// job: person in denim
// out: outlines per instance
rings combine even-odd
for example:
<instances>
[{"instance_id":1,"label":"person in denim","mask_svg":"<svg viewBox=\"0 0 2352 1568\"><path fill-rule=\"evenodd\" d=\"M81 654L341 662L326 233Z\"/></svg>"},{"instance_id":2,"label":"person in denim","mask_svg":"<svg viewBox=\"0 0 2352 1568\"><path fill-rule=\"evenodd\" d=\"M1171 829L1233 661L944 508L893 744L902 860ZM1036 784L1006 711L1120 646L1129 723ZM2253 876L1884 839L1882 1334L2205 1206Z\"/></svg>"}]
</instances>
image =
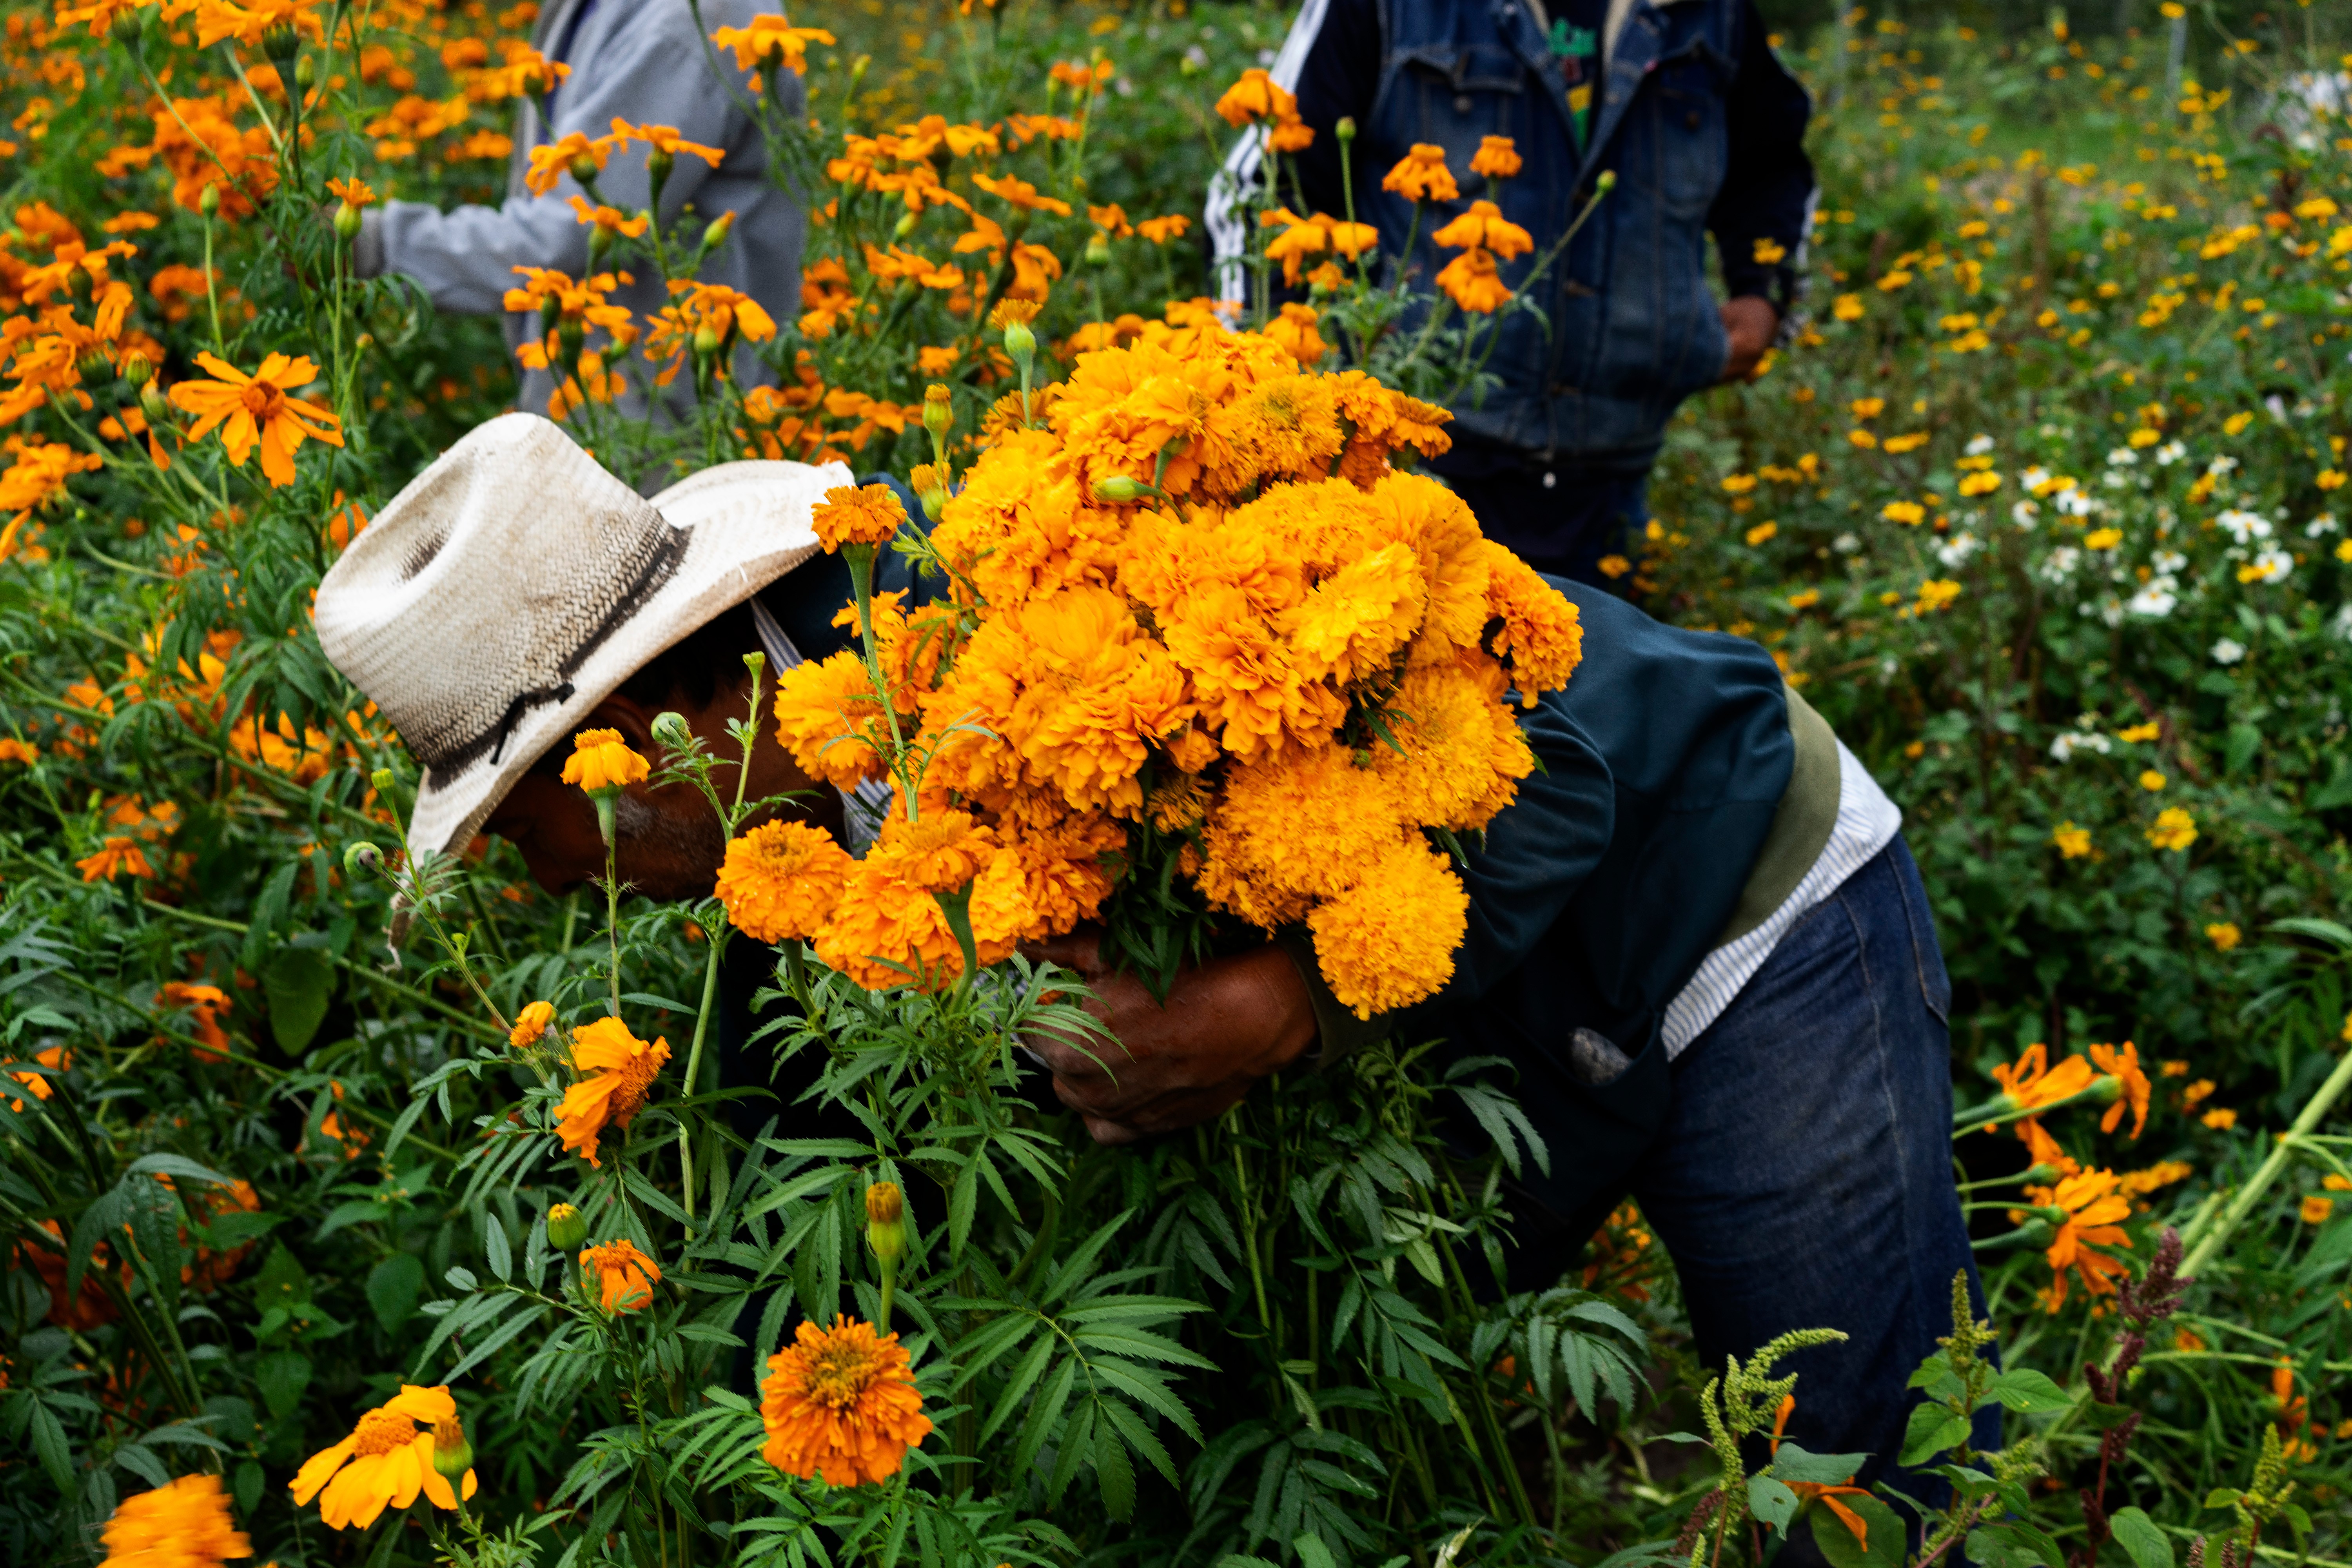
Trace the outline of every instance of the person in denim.
<instances>
[{"instance_id":1,"label":"person in denim","mask_svg":"<svg viewBox=\"0 0 2352 1568\"><path fill-rule=\"evenodd\" d=\"M1645 485L1669 417L1691 393L1751 372L1788 314L1812 212L1816 185L1802 144L1810 100L1776 58L1751 0L1307 0L1271 71L1317 134L1295 164L1304 210L1345 214L1349 195L1336 125L1351 117L1358 132L1347 156L1356 215L1379 227L1382 265L1416 272L1424 290L1447 257L1429 237L1471 200L1491 200L1535 238L1534 253L1504 265L1503 281L1532 295L1548 324L1517 317L1487 363L1502 383L1480 402L1454 407L1454 451L1430 465L1470 502L1485 531L1543 571L1602 584L1601 566L1646 521ZM1245 237L1236 197L1263 178L1255 137L1244 137L1213 188L1206 225L1217 252L1221 291L1239 299ZM1381 175L1416 143L1442 147L1462 199L1425 216L1409 256L1414 205L1381 190ZM1488 136L1509 136L1525 162L1516 178L1490 182L1471 172L1471 158ZM1616 182L1582 228L1538 279L1535 269L1593 196L1605 172ZM1726 299L1718 302L1708 284L1706 238L1714 234Z\"/></svg>"},{"instance_id":2,"label":"person in denim","mask_svg":"<svg viewBox=\"0 0 2352 1568\"><path fill-rule=\"evenodd\" d=\"M1225 954L1179 975L1164 1006L1080 936L1048 945L1045 954L1087 973L1113 1041L1034 1043L1059 1095L1105 1143L1160 1135L1215 1116L1273 1072L1318 1065L1382 1036L1410 1046L1441 1040L1451 1059L1499 1057L1550 1158L1507 1186L1514 1238L1503 1289L1536 1291L1561 1281L1605 1216L1630 1194L1676 1264L1701 1362L1713 1370L1791 1329L1832 1327L1849 1338L1797 1353L1782 1369L1801 1375L1789 1435L1816 1453L1868 1452L1863 1484L1885 1477L1923 1496L1935 1487L1893 1467L1916 1393L1906 1379L1948 1330L1955 1275L1982 1304L1950 1158L1949 986L1923 887L1901 834L1901 813L1752 640L1666 626L1604 590L1553 578L1580 611L1585 658L1572 679L1519 718L1539 765L1463 860L1469 926L1446 989L1415 1007L1362 1023L1328 995L1310 951L1296 940ZM1783 1561L1814 1563L1818 1549L1801 1531ZM1482 1135L1464 1118L1461 1153L1482 1156ZM1998 1447L1998 1411L1981 1418L1979 1442Z\"/></svg>"}]
</instances>

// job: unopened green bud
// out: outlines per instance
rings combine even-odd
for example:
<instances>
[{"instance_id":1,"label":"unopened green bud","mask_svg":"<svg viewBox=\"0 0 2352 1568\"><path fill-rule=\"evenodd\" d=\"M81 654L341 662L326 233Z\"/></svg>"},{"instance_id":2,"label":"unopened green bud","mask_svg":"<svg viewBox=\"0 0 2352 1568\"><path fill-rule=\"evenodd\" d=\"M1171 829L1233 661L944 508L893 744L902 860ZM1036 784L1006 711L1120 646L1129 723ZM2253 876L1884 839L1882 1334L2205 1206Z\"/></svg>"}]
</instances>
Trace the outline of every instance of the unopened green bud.
<instances>
[{"instance_id":1,"label":"unopened green bud","mask_svg":"<svg viewBox=\"0 0 2352 1568\"><path fill-rule=\"evenodd\" d=\"M657 145L649 152L647 159L647 169L649 180L656 190L665 182L674 167L674 155Z\"/></svg>"},{"instance_id":2,"label":"unopened green bud","mask_svg":"<svg viewBox=\"0 0 2352 1568\"><path fill-rule=\"evenodd\" d=\"M902 1193L895 1184L884 1182L868 1185L864 1195L868 1219L868 1241L877 1258L886 1264L896 1263L907 1251Z\"/></svg>"},{"instance_id":3,"label":"unopened green bud","mask_svg":"<svg viewBox=\"0 0 2352 1568\"><path fill-rule=\"evenodd\" d=\"M380 871L383 865L383 856L379 847L371 842L362 840L355 842L347 847L342 858L343 868L348 876L372 875Z\"/></svg>"},{"instance_id":4,"label":"unopened green bud","mask_svg":"<svg viewBox=\"0 0 2352 1568\"><path fill-rule=\"evenodd\" d=\"M127 9L116 13L111 19L110 28L114 41L128 48L136 48L143 40L147 15L143 10Z\"/></svg>"},{"instance_id":5,"label":"unopened green bud","mask_svg":"<svg viewBox=\"0 0 2352 1568\"><path fill-rule=\"evenodd\" d=\"M573 1205L568 1203L556 1203L546 1213L546 1233L549 1245L559 1252L570 1253L584 1245L588 1237L589 1226L586 1217Z\"/></svg>"},{"instance_id":6,"label":"unopened green bud","mask_svg":"<svg viewBox=\"0 0 2352 1568\"><path fill-rule=\"evenodd\" d=\"M922 423L927 432L936 439L943 439L954 423L951 392L947 384L934 383L927 385L922 406Z\"/></svg>"},{"instance_id":7,"label":"unopened green bud","mask_svg":"<svg viewBox=\"0 0 2352 1568\"><path fill-rule=\"evenodd\" d=\"M173 407L158 385L151 381L140 389L140 405L151 427L168 428L173 424Z\"/></svg>"},{"instance_id":8,"label":"unopened green bud","mask_svg":"<svg viewBox=\"0 0 2352 1568\"><path fill-rule=\"evenodd\" d=\"M909 210L895 224L892 231L894 240L902 241L910 236L919 223L919 215Z\"/></svg>"},{"instance_id":9,"label":"unopened green bud","mask_svg":"<svg viewBox=\"0 0 2352 1568\"><path fill-rule=\"evenodd\" d=\"M758 649L744 654L741 658L747 669L756 678L764 671L766 661L766 655Z\"/></svg>"},{"instance_id":10,"label":"unopened green bud","mask_svg":"<svg viewBox=\"0 0 2352 1568\"><path fill-rule=\"evenodd\" d=\"M297 64L294 74L295 86L306 93L317 84L318 73L315 58L306 54Z\"/></svg>"},{"instance_id":11,"label":"unopened green bud","mask_svg":"<svg viewBox=\"0 0 2352 1568\"><path fill-rule=\"evenodd\" d=\"M656 716L649 727L652 737L671 751L683 752L688 750L693 739L692 731L683 715L676 711L664 711Z\"/></svg>"},{"instance_id":12,"label":"unopened green bud","mask_svg":"<svg viewBox=\"0 0 2352 1568\"><path fill-rule=\"evenodd\" d=\"M1003 331L1003 347L1017 363L1025 364L1034 356L1035 338L1034 331L1025 322L1014 321L1007 324Z\"/></svg>"},{"instance_id":13,"label":"unopened green bud","mask_svg":"<svg viewBox=\"0 0 2352 1568\"><path fill-rule=\"evenodd\" d=\"M561 353L567 363L576 359L584 346L584 325L576 319L565 318L559 322L557 332Z\"/></svg>"},{"instance_id":14,"label":"unopened green bud","mask_svg":"<svg viewBox=\"0 0 2352 1568\"><path fill-rule=\"evenodd\" d=\"M1108 265L1112 258L1108 237L1102 230L1097 230L1086 246L1083 255L1086 264L1099 267Z\"/></svg>"},{"instance_id":15,"label":"unopened green bud","mask_svg":"<svg viewBox=\"0 0 2352 1568\"><path fill-rule=\"evenodd\" d=\"M2030 1168L2019 1179L2024 1184L2045 1185L2056 1180L2061 1173L2058 1167L2047 1163L2040 1163Z\"/></svg>"},{"instance_id":16,"label":"unopened green bud","mask_svg":"<svg viewBox=\"0 0 2352 1568\"><path fill-rule=\"evenodd\" d=\"M728 237L736 220L736 213L730 210L713 221L706 229L700 245L706 252L716 248Z\"/></svg>"},{"instance_id":17,"label":"unopened green bud","mask_svg":"<svg viewBox=\"0 0 2352 1568\"><path fill-rule=\"evenodd\" d=\"M1617 182L1616 173L1612 170L1604 170L1597 176L1594 187L1596 194L1604 194L1613 189Z\"/></svg>"},{"instance_id":18,"label":"unopened green bud","mask_svg":"<svg viewBox=\"0 0 2352 1568\"><path fill-rule=\"evenodd\" d=\"M222 201L217 184L207 184L201 193L198 204L200 214L208 219L216 216Z\"/></svg>"},{"instance_id":19,"label":"unopened green bud","mask_svg":"<svg viewBox=\"0 0 2352 1568\"><path fill-rule=\"evenodd\" d=\"M698 328L692 342L698 357L707 360L717 354L720 344L719 334L714 327L707 325Z\"/></svg>"},{"instance_id":20,"label":"unopened green bud","mask_svg":"<svg viewBox=\"0 0 2352 1568\"><path fill-rule=\"evenodd\" d=\"M1159 493L1154 487L1129 476L1113 475L1094 481L1090 490L1096 499L1114 504L1129 504L1146 496Z\"/></svg>"},{"instance_id":21,"label":"unopened green bud","mask_svg":"<svg viewBox=\"0 0 2352 1568\"><path fill-rule=\"evenodd\" d=\"M583 153L573 158L568 167L574 179L584 184L593 181L600 171L597 162L591 154Z\"/></svg>"},{"instance_id":22,"label":"unopened green bud","mask_svg":"<svg viewBox=\"0 0 2352 1568\"><path fill-rule=\"evenodd\" d=\"M862 82L871 66L872 60L870 54L861 54L851 65L849 75L851 87L854 91Z\"/></svg>"},{"instance_id":23,"label":"unopened green bud","mask_svg":"<svg viewBox=\"0 0 2352 1568\"><path fill-rule=\"evenodd\" d=\"M375 770L371 773L371 784L377 792L381 793L390 790L394 781L395 775L393 770L387 767Z\"/></svg>"},{"instance_id":24,"label":"unopened green bud","mask_svg":"<svg viewBox=\"0 0 2352 1568\"><path fill-rule=\"evenodd\" d=\"M1334 126L1334 132L1339 141L1344 143L1352 142L1357 134L1357 125L1352 116L1342 116Z\"/></svg>"},{"instance_id":25,"label":"unopened green bud","mask_svg":"<svg viewBox=\"0 0 2352 1568\"><path fill-rule=\"evenodd\" d=\"M266 28L261 38L262 52L272 63L282 68L296 58L301 47L301 36L291 23L281 22Z\"/></svg>"},{"instance_id":26,"label":"unopened green bud","mask_svg":"<svg viewBox=\"0 0 2352 1568\"><path fill-rule=\"evenodd\" d=\"M144 386L152 377L152 365L145 354L134 352L124 356L120 368L122 380L133 386Z\"/></svg>"},{"instance_id":27,"label":"unopened green bud","mask_svg":"<svg viewBox=\"0 0 2352 1568\"><path fill-rule=\"evenodd\" d=\"M472 1466L475 1452L465 1433L461 1419L455 1414L435 1424L433 1430L433 1464L436 1472L454 1486L462 1484L462 1479Z\"/></svg>"},{"instance_id":28,"label":"unopened green bud","mask_svg":"<svg viewBox=\"0 0 2352 1568\"><path fill-rule=\"evenodd\" d=\"M338 238L347 245L357 237L362 228L362 212L347 201L339 205L333 216L332 225Z\"/></svg>"}]
</instances>

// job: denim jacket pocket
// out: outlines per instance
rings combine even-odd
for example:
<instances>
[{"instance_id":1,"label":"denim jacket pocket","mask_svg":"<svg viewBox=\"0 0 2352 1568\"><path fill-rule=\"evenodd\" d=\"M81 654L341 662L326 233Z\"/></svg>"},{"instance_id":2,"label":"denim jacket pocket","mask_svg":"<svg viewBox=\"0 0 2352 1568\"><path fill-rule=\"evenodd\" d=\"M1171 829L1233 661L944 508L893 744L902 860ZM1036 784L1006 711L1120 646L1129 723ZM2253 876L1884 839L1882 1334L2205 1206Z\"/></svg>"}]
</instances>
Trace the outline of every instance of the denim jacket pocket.
<instances>
[{"instance_id":1,"label":"denim jacket pocket","mask_svg":"<svg viewBox=\"0 0 2352 1568\"><path fill-rule=\"evenodd\" d=\"M1410 136L1397 138L1443 146L1448 164L1465 200L1486 195L1485 179L1470 171L1470 163L1486 136L1521 136L1517 122L1525 89L1526 68L1517 56L1497 47L1425 47L1404 52L1400 58Z\"/></svg>"}]
</instances>

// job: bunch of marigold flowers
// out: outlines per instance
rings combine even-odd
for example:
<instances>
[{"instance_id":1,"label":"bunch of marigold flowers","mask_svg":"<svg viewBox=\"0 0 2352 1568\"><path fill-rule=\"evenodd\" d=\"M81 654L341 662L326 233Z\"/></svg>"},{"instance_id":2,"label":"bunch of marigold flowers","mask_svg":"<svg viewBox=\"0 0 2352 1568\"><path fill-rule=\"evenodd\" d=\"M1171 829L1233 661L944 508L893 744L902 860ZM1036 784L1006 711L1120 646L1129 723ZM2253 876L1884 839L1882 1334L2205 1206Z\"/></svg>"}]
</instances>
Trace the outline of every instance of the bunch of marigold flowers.
<instances>
[{"instance_id":1,"label":"bunch of marigold flowers","mask_svg":"<svg viewBox=\"0 0 2352 1568\"><path fill-rule=\"evenodd\" d=\"M773 709L782 742L809 773L844 789L888 777L894 805L871 852L855 862L815 828L773 827L739 841L719 884L735 922L764 941L811 941L818 958L870 988L943 981L1014 949L1098 916L1124 873L1169 862L1205 909L1265 930L1304 924L1333 994L1363 1016L1424 998L1446 983L1465 925L1466 892L1447 855L1509 803L1534 762L1507 701L1559 688L1578 664L1580 635L1574 606L1480 529L1458 497L1391 461L1402 449L1443 453L1446 416L1356 373L1313 374L1266 336L1153 324L1133 342L1083 355L1068 380L999 405L985 448L918 548L948 584L938 602L917 607L888 593L844 613L866 643L782 676ZM897 502L879 488L836 491L817 521L828 548L869 552L897 529Z\"/></svg>"}]
</instances>

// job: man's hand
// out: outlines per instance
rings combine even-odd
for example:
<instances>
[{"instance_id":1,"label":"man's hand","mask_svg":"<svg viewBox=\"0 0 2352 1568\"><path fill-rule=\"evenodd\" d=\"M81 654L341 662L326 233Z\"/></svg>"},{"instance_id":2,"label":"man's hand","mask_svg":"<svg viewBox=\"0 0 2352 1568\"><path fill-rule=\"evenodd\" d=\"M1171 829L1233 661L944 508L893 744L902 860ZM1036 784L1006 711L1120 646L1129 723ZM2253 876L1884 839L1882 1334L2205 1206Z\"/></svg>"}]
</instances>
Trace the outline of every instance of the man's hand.
<instances>
[{"instance_id":1,"label":"man's hand","mask_svg":"<svg viewBox=\"0 0 2352 1568\"><path fill-rule=\"evenodd\" d=\"M1026 1041L1052 1070L1058 1098L1084 1116L1088 1131L1098 1143L1123 1143L1205 1121L1241 1100L1256 1081L1293 1063L1317 1041L1317 1025L1307 984L1288 954L1271 945L1179 971L1163 1007L1135 975L1106 969L1093 936L1074 934L1032 949L1032 955L1078 972L1096 994L1086 1008L1108 1027L1076 1045L1065 1036L1034 1036Z\"/></svg>"},{"instance_id":2,"label":"man's hand","mask_svg":"<svg viewBox=\"0 0 2352 1568\"><path fill-rule=\"evenodd\" d=\"M1727 300L1718 308L1729 347L1722 380L1727 383L1748 379L1780 330L1780 312L1769 301L1759 296L1743 296Z\"/></svg>"}]
</instances>

